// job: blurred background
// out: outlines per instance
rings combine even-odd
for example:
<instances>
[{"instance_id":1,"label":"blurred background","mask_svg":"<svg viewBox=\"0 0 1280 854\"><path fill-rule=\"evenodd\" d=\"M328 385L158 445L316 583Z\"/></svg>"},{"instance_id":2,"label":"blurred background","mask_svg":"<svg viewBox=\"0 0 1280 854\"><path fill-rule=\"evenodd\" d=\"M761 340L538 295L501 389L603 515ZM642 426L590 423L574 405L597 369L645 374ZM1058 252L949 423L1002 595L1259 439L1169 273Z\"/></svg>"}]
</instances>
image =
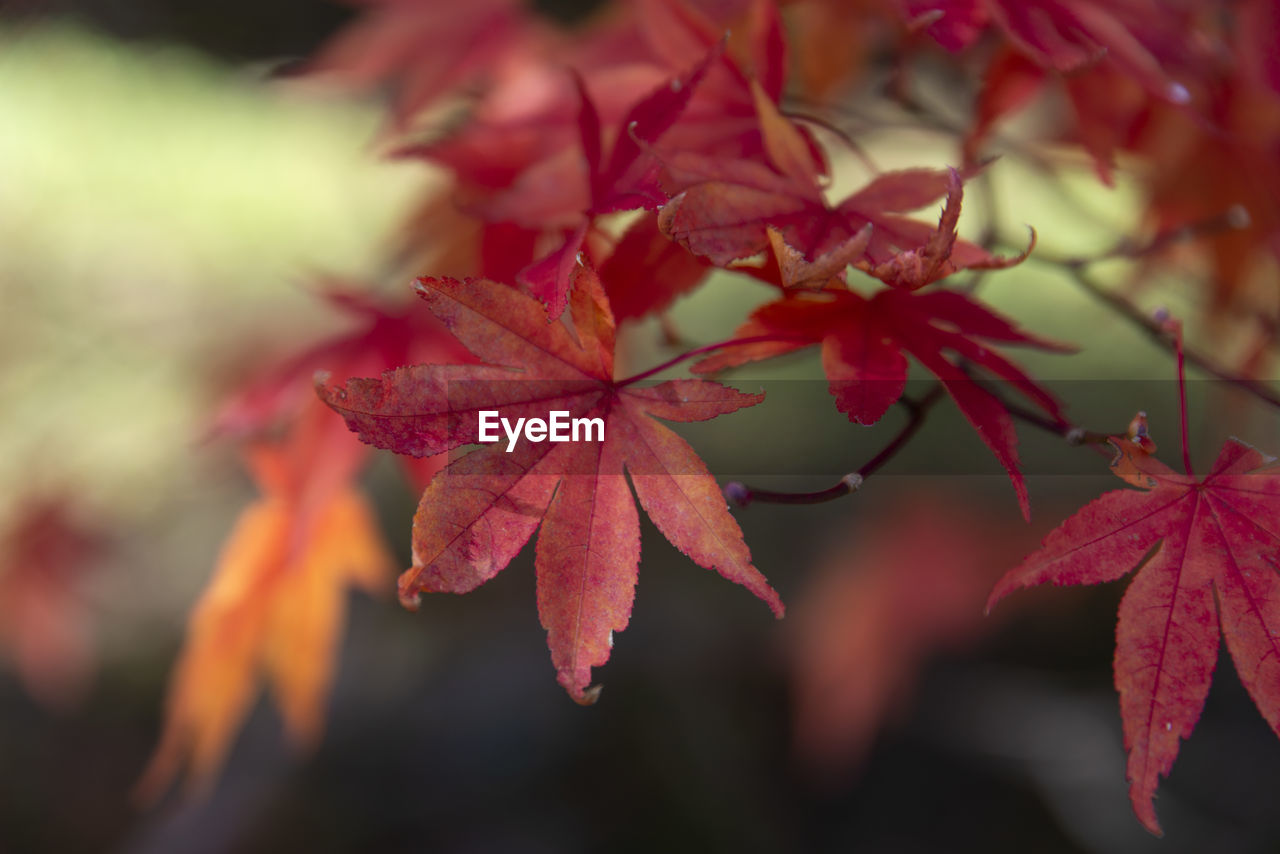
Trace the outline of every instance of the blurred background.
<instances>
[{"instance_id":1,"label":"blurred background","mask_svg":"<svg viewBox=\"0 0 1280 854\"><path fill-rule=\"evenodd\" d=\"M490 584L465 597L427 597L415 615L387 596L353 595L324 737L314 752L291 750L272 702L259 699L211 792L142 808L130 794L160 736L166 684L192 607L240 510L257 493L232 447L208 436L218 406L256 365L285 357L343 327L312 291L320 275L382 282L397 227L432 178L420 164L384 161L375 143L385 107L288 78L288 73L351 16L348 9L312 0L184 2L169 0L21 0L0 5L0 480L0 523L8 532L0 606L0 851L887 851L1271 851L1280 847L1280 747L1222 656L1204 715L1157 801L1167 838L1150 838L1130 813L1112 668L1115 612L1124 585L1018 593L985 620L980 613L990 585L1068 513L1117 483L1095 455L1026 429L1022 439L1035 516L1024 526L1007 481L948 403L938 409L915 444L859 494L832 505L736 509L757 563L790 606L786 621L677 553L646 520L635 614L597 678L606 686L598 706L579 709L556 684L535 608L531 548ZM983 296L1038 334L1086 345L1078 356L1019 355L1019 361L1062 393L1078 423L1118 432L1142 408L1165 450L1176 447L1176 392L1168 356L1049 268L1032 264L986 281ZM734 377L746 389L764 384L775 402L684 433L722 479L788 489L821 488L875 453L902 421L857 429L828 404L815 357ZM1103 189L1084 162L1050 190L1012 159L991 168L991 187L1010 235L1032 222L1050 255L1096 252L1138 219L1133 188ZM1246 398L1209 382L1192 382L1194 455L1205 465L1229 432L1275 452L1280 422ZM672 320L690 342L717 341L765 292L724 275L676 306ZM408 528L417 496L389 459L380 457L363 477L398 565L408 566ZM858 137L884 167L947 164L951 140L900 129ZM627 332L628 358L642 367L670 355L656 320ZM962 232L982 222L983 199L967 199Z\"/></svg>"}]
</instances>

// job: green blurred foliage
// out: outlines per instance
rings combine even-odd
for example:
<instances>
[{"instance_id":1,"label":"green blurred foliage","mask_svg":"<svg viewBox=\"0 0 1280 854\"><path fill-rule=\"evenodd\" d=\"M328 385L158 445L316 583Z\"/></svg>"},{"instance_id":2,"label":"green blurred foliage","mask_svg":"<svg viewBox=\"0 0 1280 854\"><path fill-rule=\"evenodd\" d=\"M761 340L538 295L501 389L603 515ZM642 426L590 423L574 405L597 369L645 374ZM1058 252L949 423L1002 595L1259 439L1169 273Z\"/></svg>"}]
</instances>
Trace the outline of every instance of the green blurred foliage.
<instances>
[{"instance_id":1,"label":"green blurred foliage","mask_svg":"<svg viewBox=\"0 0 1280 854\"><path fill-rule=\"evenodd\" d=\"M0 238L0 398L7 402L0 428L0 480L6 484L0 507L29 491L68 485L112 518L135 517L169 499L175 476L192 463L194 446L220 393L232 377L312 338L333 320L306 291L318 271L374 277L385 254L383 238L424 180L421 170L380 161L370 150L379 115L372 105L344 102L219 66L186 49L126 47L69 27L0 31Z\"/></svg>"}]
</instances>

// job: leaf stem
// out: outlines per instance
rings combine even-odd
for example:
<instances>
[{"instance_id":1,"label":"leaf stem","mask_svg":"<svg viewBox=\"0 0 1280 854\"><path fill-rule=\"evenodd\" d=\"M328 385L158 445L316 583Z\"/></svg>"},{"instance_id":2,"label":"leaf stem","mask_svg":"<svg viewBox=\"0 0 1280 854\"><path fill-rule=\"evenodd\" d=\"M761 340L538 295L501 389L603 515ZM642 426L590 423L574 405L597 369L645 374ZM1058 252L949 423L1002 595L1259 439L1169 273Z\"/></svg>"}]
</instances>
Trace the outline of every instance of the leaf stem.
<instances>
[{"instance_id":1,"label":"leaf stem","mask_svg":"<svg viewBox=\"0 0 1280 854\"><path fill-rule=\"evenodd\" d=\"M807 338L791 335L761 335L727 340L707 345L687 351L645 371L615 382L613 387L620 388L647 379L677 364L720 349L735 346L742 346L760 343L785 342L816 343Z\"/></svg>"},{"instance_id":2,"label":"leaf stem","mask_svg":"<svg viewBox=\"0 0 1280 854\"><path fill-rule=\"evenodd\" d=\"M927 413L943 396L943 386L936 382L927 393L917 401L904 397L898 401L909 410L909 419L892 439L875 455L854 472L845 475L834 485L818 491L801 493L783 492L753 488L740 482L732 482L726 485L724 492L727 499L738 506L744 507L754 502L800 505L823 503L840 498L858 490L866 479L885 465L907 444L923 425Z\"/></svg>"},{"instance_id":3,"label":"leaf stem","mask_svg":"<svg viewBox=\"0 0 1280 854\"><path fill-rule=\"evenodd\" d=\"M1061 415L1055 418L1008 400L996 389L979 377L975 376L968 366L962 363L961 368L968 377L998 401L1001 407L1011 416L1041 430L1063 438L1071 446L1089 446L1104 456L1110 456L1108 449L1111 437L1121 433L1106 433L1089 430L1076 425Z\"/></svg>"},{"instance_id":4,"label":"leaf stem","mask_svg":"<svg viewBox=\"0 0 1280 854\"><path fill-rule=\"evenodd\" d=\"M1164 324L1174 336L1174 340L1179 396L1179 406L1182 454L1185 473L1189 476L1193 476L1189 447L1188 413L1183 340L1183 330L1181 321L1165 316Z\"/></svg>"}]
</instances>

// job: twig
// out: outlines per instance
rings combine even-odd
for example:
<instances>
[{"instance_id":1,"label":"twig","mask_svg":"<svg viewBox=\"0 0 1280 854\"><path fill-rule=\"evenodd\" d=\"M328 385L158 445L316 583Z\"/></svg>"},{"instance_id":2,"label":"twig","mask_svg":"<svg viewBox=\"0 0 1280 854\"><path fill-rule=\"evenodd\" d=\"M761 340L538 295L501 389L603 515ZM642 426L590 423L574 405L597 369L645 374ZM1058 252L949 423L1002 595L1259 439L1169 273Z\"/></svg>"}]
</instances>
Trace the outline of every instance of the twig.
<instances>
[{"instance_id":1,"label":"twig","mask_svg":"<svg viewBox=\"0 0 1280 854\"><path fill-rule=\"evenodd\" d=\"M943 388L940 383L935 383L927 394L917 401L904 397L898 401L909 410L909 419L894 437L876 454L854 472L844 476L833 486L814 492L800 493L782 492L752 488L740 482L732 482L726 485L724 492L727 499L738 506L744 507L754 502L801 505L823 503L840 498L858 490L866 479L885 465L909 442L922 426L928 411L942 398Z\"/></svg>"},{"instance_id":2,"label":"twig","mask_svg":"<svg viewBox=\"0 0 1280 854\"><path fill-rule=\"evenodd\" d=\"M1081 265L1059 265L1068 272L1084 291L1113 310L1169 351L1175 348L1175 337L1163 323L1122 296L1100 285L1090 277ZM1211 359L1198 351L1184 348L1185 361L1208 374L1242 389L1273 406L1280 408L1280 393L1266 383L1240 375L1218 365Z\"/></svg>"},{"instance_id":3,"label":"twig","mask_svg":"<svg viewBox=\"0 0 1280 854\"><path fill-rule=\"evenodd\" d=\"M1248 210L1241 205L1236 204L1219 213L1160 233L1144 244L1136 244L1126 239L1119 241L1113 248L1098 255L1058 259L1055 263L1071 268L1080 268L1103 260L1122 259L1137 260L1156 253L1171 245L1232 230L1241 230L1250 227L1251 219Z\"/></svg>"},{"instance_id":4,"label":"twig","mask_svg":"<svg viewBox=\"0 0 1280 854\"><path fill-rule=\"evenodd\" d=\"M1193 475L1192 464L1189 449L1188 413L1185 368L1185 359L1182 324L1178 320L1168 317L1167 312L1162 312L1156 317L1174 337L1179 398L1179 406L1181 441L1181 448L1185 473L1189 476Z\"/></svg>"},{"instance_id":5,"label":"twig","mask_svg":"<svg viewBox=\"0 0 1280 854\"><path fill-rule=\"evenodd\" d=\"M1029 425L1062 438L1071 446L1091 446L1102 453L1107 454L1105 448L1112 437L1124 433L1107 433L1089 430L1076 425L1064 417L1054 418L1037 411L1009 401L981 377L975 377L966 363L959 365L968 377L998 401L1001 406L1011 416Z\"/></svg>"}]
</instances>

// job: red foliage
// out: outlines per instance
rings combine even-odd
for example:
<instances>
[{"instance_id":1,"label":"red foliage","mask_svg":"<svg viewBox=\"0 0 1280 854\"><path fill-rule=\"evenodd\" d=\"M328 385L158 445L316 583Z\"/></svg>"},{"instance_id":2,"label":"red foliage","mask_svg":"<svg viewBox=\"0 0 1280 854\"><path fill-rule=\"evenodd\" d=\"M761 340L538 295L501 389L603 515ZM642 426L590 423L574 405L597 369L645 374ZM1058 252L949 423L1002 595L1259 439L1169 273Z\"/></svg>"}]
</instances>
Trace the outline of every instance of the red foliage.
<instances>
[{"instance_id":1,"label":"red foliage","mask_svg":"<svg viewBox=\"0 0 1280 854\"><path fill-rule=\"evenodd\" d=\"M538 606L560 682L578 702L593 703L599 688L588 689L591 669L608 661L613 632L623 630L629 621L639 560L639 522L624 467L647 514L668 539L695 562L747 587L781 616L783 605L751 561L739 527L728 513L715 481L687 443L651 418L700 422L759 402L762 398L702 380L674 380L650 387L614 380L614 319L595 273L578 267L570 306L574 331L558 323L548 325L537 302L502 285L485 281L421 280L419 292L432 310L486 366L425 365L388 371L381 379L352 379L342 387L324 386L320 393L365 443L412 455L434 454L482 441L479 413L493 409L507 418L544 417L558 409L572 418L601 418L603 439L561 444L531 441L490 444L449 464L425 490L414 524L414 566L399 578L400 599L412 607L421 592L468 592L503 570L541 524L537 550Z\"/></svg>"},{"instance_id":2,"label":"red foliage","mask_svg":"<svg viewBox=\"0 0 1280 854\"><path fill-rule=\"evenodd\" d=\"M999 400L947 354L948 350L1005 382L1054 419L1063 420L1059 402L1014 364L987 347L982 340L1057 350L1070 349L1027 334L974 299L954 291L919 293L887 287L867 299L834 280L821 292L790 293L756 310L735 334L744 339L762 339L729 348L698 363L697 371L711 372L785 354L814 345L821 346L823 366L837 408L858 424L874 424L902 395L907 381L907 352L941 380L954 401L1009 474L1025 517L1029 515L1029 500L1019 466L1014 422Z\"/></svg>"},{"instance_id":3,"label":"red foliage","mask_svg":"<svg viewBox=\"0 0 1280 854\"><path fill-rule=\"evenodd\" d=\"M897 251L918 249L929 241L935 231L929 225L900 215L931 203L947 194L954 176L950 171L919 169L884 174L836 206L831 208L824 199L821 177L826 170L806 136L760 92L756 101L768 162L707 156L692 151L663 156L664 186L673 198L661 211L659 222L664 233L693 252L722 267L767 249L771 227L780 233L784 242L811 261L825 256L843 257L849 262L865 259L874 266L889 263ZM966 241L954 239L948 251L961 269L991 262L986 251ZM857 240L862 251L850 259L841 249ZM861 233L869 224L873 228L868 236Z\"/></svg>"},{"instance_id":4,"label":"red foliage","mask_svg":"<svg viewBox=\"0 0 1280 854\"><path fill-rule=\"evenodd\" d=\"M1114 473L1145 492L1121 490L1108 493L1087 505L1050 534L1040 549L1007 574L991 593L988 608L1014 590L1048 582L1060 585L1091 584L1114 580L1139 567L1120 605L1114 679L1121 698L1131 797L1137 815L1151 832L1160 834L1153 803L1159 777L1168 775L1182 739L1189 737L1203 707L1219 648L1219 624L1242 681L1272 728L1280 734L1280 692L1276 687L1280 626L1280 527L1272 523L1280 513L1280 471L1273 459L1234 439L1228 440L1205 479L1175 473L1128 439L1115 439Z\"/></svg>"},{"instance_id":5,"label":"red foliage","mask_svg":"<svg viewBox=\"0 0 1280 854\"><path fill-rule=\"evenodd\" d=\"M197 781L211 778L263 674L277 690L289 730L305 740L318 733L346 587L375 587L387 560L353 483L371 445L401 453L426 487L413 524L413 565L399 577L400 600L412 608L422 592L467 592L498 574L537 532L537 603L559 681L576 701L592 702L591 671L609 658L612 634L628 625L639 564L639 503L665 536L696 563L744 586L782 613L707 467L684 440L655 420L704 421L762 401L705 379L638 382L694 356L703 374L818 346L834 406L857 424L873 424L903 395L911 357L941 384L916 404L908 428L857 474L820 493L764 493L771 500L806 504L851 493L911 439L943 387L1010 476L1024 515L1030 514L1014 418L1066 438L1099 438L1075 426L1041 382L994 348L1005 345L1067 350L987 308L963 273L1015 267L1032 251L1002 258L994 191L981 246L957 237L965 180L991 180L982 150L998 123L1054 88L1069 106L1044 135L1086 153L1106 184L1131 164L1158 238L1125 235L1107 255L1158 260L1184 230L1208 256L1212 318L1243 314L1257 342L1247 364L1257 371L1277 330L1273 282L1251 289L1251 277L1280 255L1280 82L1274 2L1161 4L1153 0L794 0L637 0L603 7L570 27L556 27L516 0L451 5L434 0L363 0L364 14L315 58L311 68L358 86L390 86L395 157L421 159L447 174L449 194L436 193L407 221L400 261L412 263L424 304L392 311L347 288L329 298L361 326L258 375L220 415L214 433L242 441L263 496L245 512L195 613L171 692L169 724L145 786L158 792L189 758ZM1114 468L1144 492L1112 492L1081 510L997 586L992 603L1020 585L1107 581L1143 564L1121 608L1117 664L1135 809L1157 831L1151 797L1202 706L1221 625L1246 684L1271 724L1280 728L1280 696L1270 689L1276 544L1277 476L1258 453L1233 440L1204 481L1164 469L1137 421ZM828 594L805 654L805 697L838 683L839 722L804 705L809 748L862 741L925 654L978 631L967 602L988 567L958 560L989 553L970 525L902 510L867 549L883 566ZM959 171L938 163L880 172L842 201L827 198L836 160L784 97L792 63L808 91L828 98L873 66L886 91L864 121L874 131L882 114L956 136L964 157ZM615 379L616 324L665 310L717 268L724 277L772 285L772 299L749 316L724 319L740 338L696 348L646 373ZM515 439L443 458L481 440L481 412L507 419L600 419L603 438L563 444ZM1171 328L1084 277L1088 259L1049 262L1165 344ZM948 94L976 93L970 117L932 109L912 89L918 69L946 83ZM1273 392L1201 355L1199 365L1275 403ZM806 105L839 136L840 102ZM1030 141L1031 161L1053 173L1058 151ZM944 200L936 225L911 213ZM347 424L306 394L315 370L321 397ZM308 661L295 672L279 663L284 649ZM865 677L855 693L838 673L852 668ZM1031 405L1024 408L991 391L993 381ZM965 87L965 74L985 66L985 82ZM298 590L320 604L298 609Z\"/></svg>"}]
</instances>

